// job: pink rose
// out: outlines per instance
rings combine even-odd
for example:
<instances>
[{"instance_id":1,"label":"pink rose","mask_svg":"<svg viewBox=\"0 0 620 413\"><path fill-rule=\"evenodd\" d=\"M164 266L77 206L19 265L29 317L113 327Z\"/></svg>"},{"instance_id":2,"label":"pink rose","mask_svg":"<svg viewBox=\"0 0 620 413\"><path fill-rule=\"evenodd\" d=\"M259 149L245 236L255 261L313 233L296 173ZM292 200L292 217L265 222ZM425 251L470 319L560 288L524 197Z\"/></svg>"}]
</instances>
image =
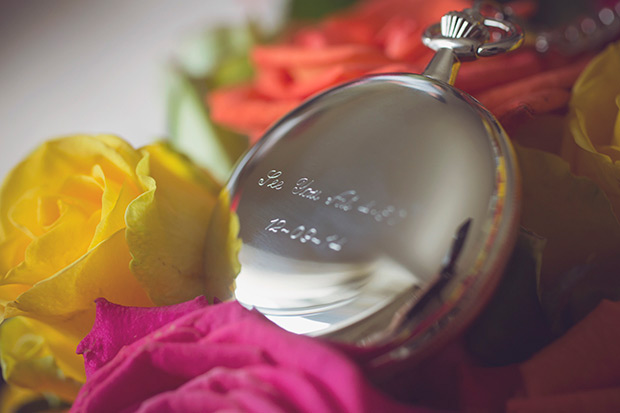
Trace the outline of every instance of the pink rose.
<instances>
[{"instance_id":1,"label":"pink rose","mask_svg":"<svg viewBox=\"0 0 620 413\"><path fill-rule=\"evenodd\" d=\"M289 333L276 326L255 311L250 311L235 302L207 306L202 297L183 304L157 308L122 307L100 299L97 303L97 315L94 327L77 349L85 358L88 378L72 408L72 412L119 412L220 411L276 412L280 411L317 412L426 411L403 406L389 399L370 386L358 368L351 360L320 340Z\"/></svg>"}]
</instances>

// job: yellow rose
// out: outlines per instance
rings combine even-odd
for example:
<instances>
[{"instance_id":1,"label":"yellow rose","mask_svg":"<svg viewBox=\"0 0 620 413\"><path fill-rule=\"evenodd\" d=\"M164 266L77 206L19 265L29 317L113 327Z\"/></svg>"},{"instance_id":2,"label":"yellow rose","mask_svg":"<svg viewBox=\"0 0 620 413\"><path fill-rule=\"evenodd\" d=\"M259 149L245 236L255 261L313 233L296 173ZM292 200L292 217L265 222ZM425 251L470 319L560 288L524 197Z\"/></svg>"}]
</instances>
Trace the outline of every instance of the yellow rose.
<instances>
[{"instance_id":1,"label":"yellow rose","mask_svg":"<svg viewBox=\"0 0 620 413\"><path fill-rule=\"evenodd\" d=\"M70 401L85 378L82 358L74 353L77 344L89 331L94 321L95 299L102 296L113 302L129 306L165 305L187 300L201 294L226 298L230 292L228 279L209 283L209 292L204 287L206 230L220 187L208 175L160 143L136 150L117 136L100 135L96 136L72 136L47 142L37 149L8 175L0 191L0 315L4 321L0 328L0 355L5 377L9 383L43 392L53 392Z\"/></svg>"},{"instance_id":2,"label":"yellow rose","mask_svg":"<svg viewBox=\"0 0 620 413\"><path fill-rule=\"evenodd\" d=\"M563 141L562 156L569 162L574 173L589 177L603 189L612 203L616 216L620 216L620 84L618 77L620 70L620 42L610 45L592 61L582 74L574 86L568 118L568 127Z\"/></svg>"}]
</instances>

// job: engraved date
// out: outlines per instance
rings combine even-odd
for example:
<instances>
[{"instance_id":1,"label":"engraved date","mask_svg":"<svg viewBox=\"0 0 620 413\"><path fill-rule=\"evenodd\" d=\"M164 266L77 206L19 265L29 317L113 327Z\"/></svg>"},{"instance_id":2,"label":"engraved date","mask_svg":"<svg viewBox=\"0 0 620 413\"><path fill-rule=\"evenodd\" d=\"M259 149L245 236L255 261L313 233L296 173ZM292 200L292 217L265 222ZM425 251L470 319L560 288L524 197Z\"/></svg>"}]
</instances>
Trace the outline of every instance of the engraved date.
<instances>
[{"instance_id":1,"label":"engraved date","mask_svg":"<svg viewBox=\"0 0 620 413\"><path fill-rule=\"evenodd\" d=\"M303 244L313 244L317 246L325 245L330 249L334 251L341 251L344 245L347 241L346 237L340 236L336 234L332 234L324 237L320 235L318 230L313 227L307 227L303 225L299 225L292 229L287 226L287 220L279 218L273 218L265 228L265 230L269 232L283 234L287 236L290 240L299 242Z\"/></svg>"}]
</instances>

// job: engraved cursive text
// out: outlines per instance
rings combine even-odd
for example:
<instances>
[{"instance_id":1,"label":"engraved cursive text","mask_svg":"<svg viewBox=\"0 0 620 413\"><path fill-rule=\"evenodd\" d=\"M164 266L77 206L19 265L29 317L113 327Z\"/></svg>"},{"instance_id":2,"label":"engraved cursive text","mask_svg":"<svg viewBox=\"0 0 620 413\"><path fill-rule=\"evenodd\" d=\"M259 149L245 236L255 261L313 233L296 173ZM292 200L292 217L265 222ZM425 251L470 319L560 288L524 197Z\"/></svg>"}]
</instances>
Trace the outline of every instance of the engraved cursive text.
<instances>
[{"instance_id":1,"label":"engraved cursive text","mask_svg":"<svg viewBox=\"0 0 620 413\"><path fill-rule=\"evenodd\" d=\"M332 191L325 191L310 177L305 176L298 179L290 192L291 194L312 202L320 201L325 207L334 208L348 214L358 214L369 218L376 222L385 224L391 226L395 225L407 217L407 210L400 208L395 205L379 202L376 200L366 198L355 189L351 189L340 192L334 195L328 195ZM285 186L283 171L278 169L271 169L266 175L258 179L259 186L279 191ZM278 225L285 225L278 221L268 228L269 232L275 230L279 231ZM282 231L285 232L286 228Z\"/></svg>"},{"instance_id":2,"label":"engraved cursive text","mask_svg":"<svg viewBox=\"0 0 620 413\"><path fill-rule=\"evenodd\" d=\"M303 177L298 180L296 184L292 190L292 194L300 196L300 197L309 199L313 201L316 201L320 199L321 190L315 189L310 186L315 181L305 177Z\"/></svg>"},{"instance_id":3,"label":"engraved cursive text","mask_svg":"<svg viewBox=\"0 0 620 413\"><path fill-rule=\"evenodd\" d=\"M355 190L348 190L341 193L333 197L328 197L324 205L333 205L335 208L340 209L346 212L352 209L354 204L360 199Z\"/></svg>"},{"instance_id":4,"label":"engraved cursive text","mask_svg":"<svg viewBox=\"0 0 620 413\"><path fill-rule=\"evenodd\" d=\"M269 171L266 177L261 177L258 181L258 186L264 186L276 190L281 190L284 184L284 181L279 179L282 175L282 171L276 170L274 169Z\"/></svg>"}]
</instances>

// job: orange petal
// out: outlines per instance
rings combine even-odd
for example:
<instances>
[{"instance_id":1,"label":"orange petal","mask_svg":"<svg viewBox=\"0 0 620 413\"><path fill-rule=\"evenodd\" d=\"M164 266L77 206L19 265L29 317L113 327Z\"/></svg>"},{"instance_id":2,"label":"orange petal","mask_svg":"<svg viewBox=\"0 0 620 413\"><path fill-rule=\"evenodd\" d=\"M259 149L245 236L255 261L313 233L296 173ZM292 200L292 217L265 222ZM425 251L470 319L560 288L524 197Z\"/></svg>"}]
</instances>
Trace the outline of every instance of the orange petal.
<instances>
[{"instance_id":1,"label":"orange petal","mask_svg":"<svg viewBox=\"0 0 620 413\"><path fill-rule=\"evenodd\" d=\"M526 362L522 363L520 367L525 388L528 396L543 396L595 389L620 386L620 329L618 325L620 318L620 303L604 300L596 309L564 335Z\"/></svg>"},{"instance_id":2,"label":"orange petal","mask_svg":"<svg viewBox=\"0 0 620 413\"><path fill-rule=\"evenodd\" d=\"M521 80L480 93L476 95L477 99L488 108L497 107L511 98L515 96L521 96L537 92L543 89L563 88L569 90L575 82L577 78L591 59L587 58L578 61L566 67L548 71L526 77Z\"/></svg>"},{"instance_id":3,"label":"orange petal","mask_svg":"<svg viewBox=\"0 0 620 413\"><path fill-rule=\"evenodd\" d=\"M248 86L214 91L208 97L208 103L211 110L211 116L214 121L235 131L246 134L255 139L263 131L274 122L299 104L301 100L268 100L255 93L255 91Z\"/></svg>"},{"instance_id":4,"label":"orange petal","mask_svg":"<svg viewBox=\"0 0 620 413\"><path fill-rule=\"evenodd\" d=\"M529 49L491 58L492 59L480 59L476 61L464 63L459 70L458 77L456 83L457 87L475 95L475 91L484 90L538 73L542 70L542 64L540 56L534 51Z\"/></svg>"},{"instance_id":5,"label":"orange petal","mask_svg":"<svg viewBox=\"0 0 620 413\"><path fill-rule=\"evenodd\" d=\"M554 412L571 413L594 412L616 412L620 411L620 387L609 388L543 397L527 398L516 398L508 401L506 411L510 413L545 413Z\"/></svg>"},{"instance_id":6,"label":"orange petal","mask_svg":"<svg viewBox=\"0 0 620 413\"><path fill-rule=\"evenodd\" d=\"M557 88L536 91L524 96L519 96L499 105L495 107L487 107L498 119L509 134L517 129L522 123L539 115L551 112L566 107L570 99L570 92L564 89Z\"/></svg>"},{"instance_id":7,"label":"orange petal","mask_svg":"<svg viewBox=\"0 0 620 413\"><path fill-rule=\"evenodd\" d=\"M255 48L252 55L256 66L279 67L291 67L322 66L348 62L384 64L390 61L379 50L365 45L353 44L340 45L323 48L304 48L286 45L278 46L264 46Z\"/></svg>"}]
</instances>

